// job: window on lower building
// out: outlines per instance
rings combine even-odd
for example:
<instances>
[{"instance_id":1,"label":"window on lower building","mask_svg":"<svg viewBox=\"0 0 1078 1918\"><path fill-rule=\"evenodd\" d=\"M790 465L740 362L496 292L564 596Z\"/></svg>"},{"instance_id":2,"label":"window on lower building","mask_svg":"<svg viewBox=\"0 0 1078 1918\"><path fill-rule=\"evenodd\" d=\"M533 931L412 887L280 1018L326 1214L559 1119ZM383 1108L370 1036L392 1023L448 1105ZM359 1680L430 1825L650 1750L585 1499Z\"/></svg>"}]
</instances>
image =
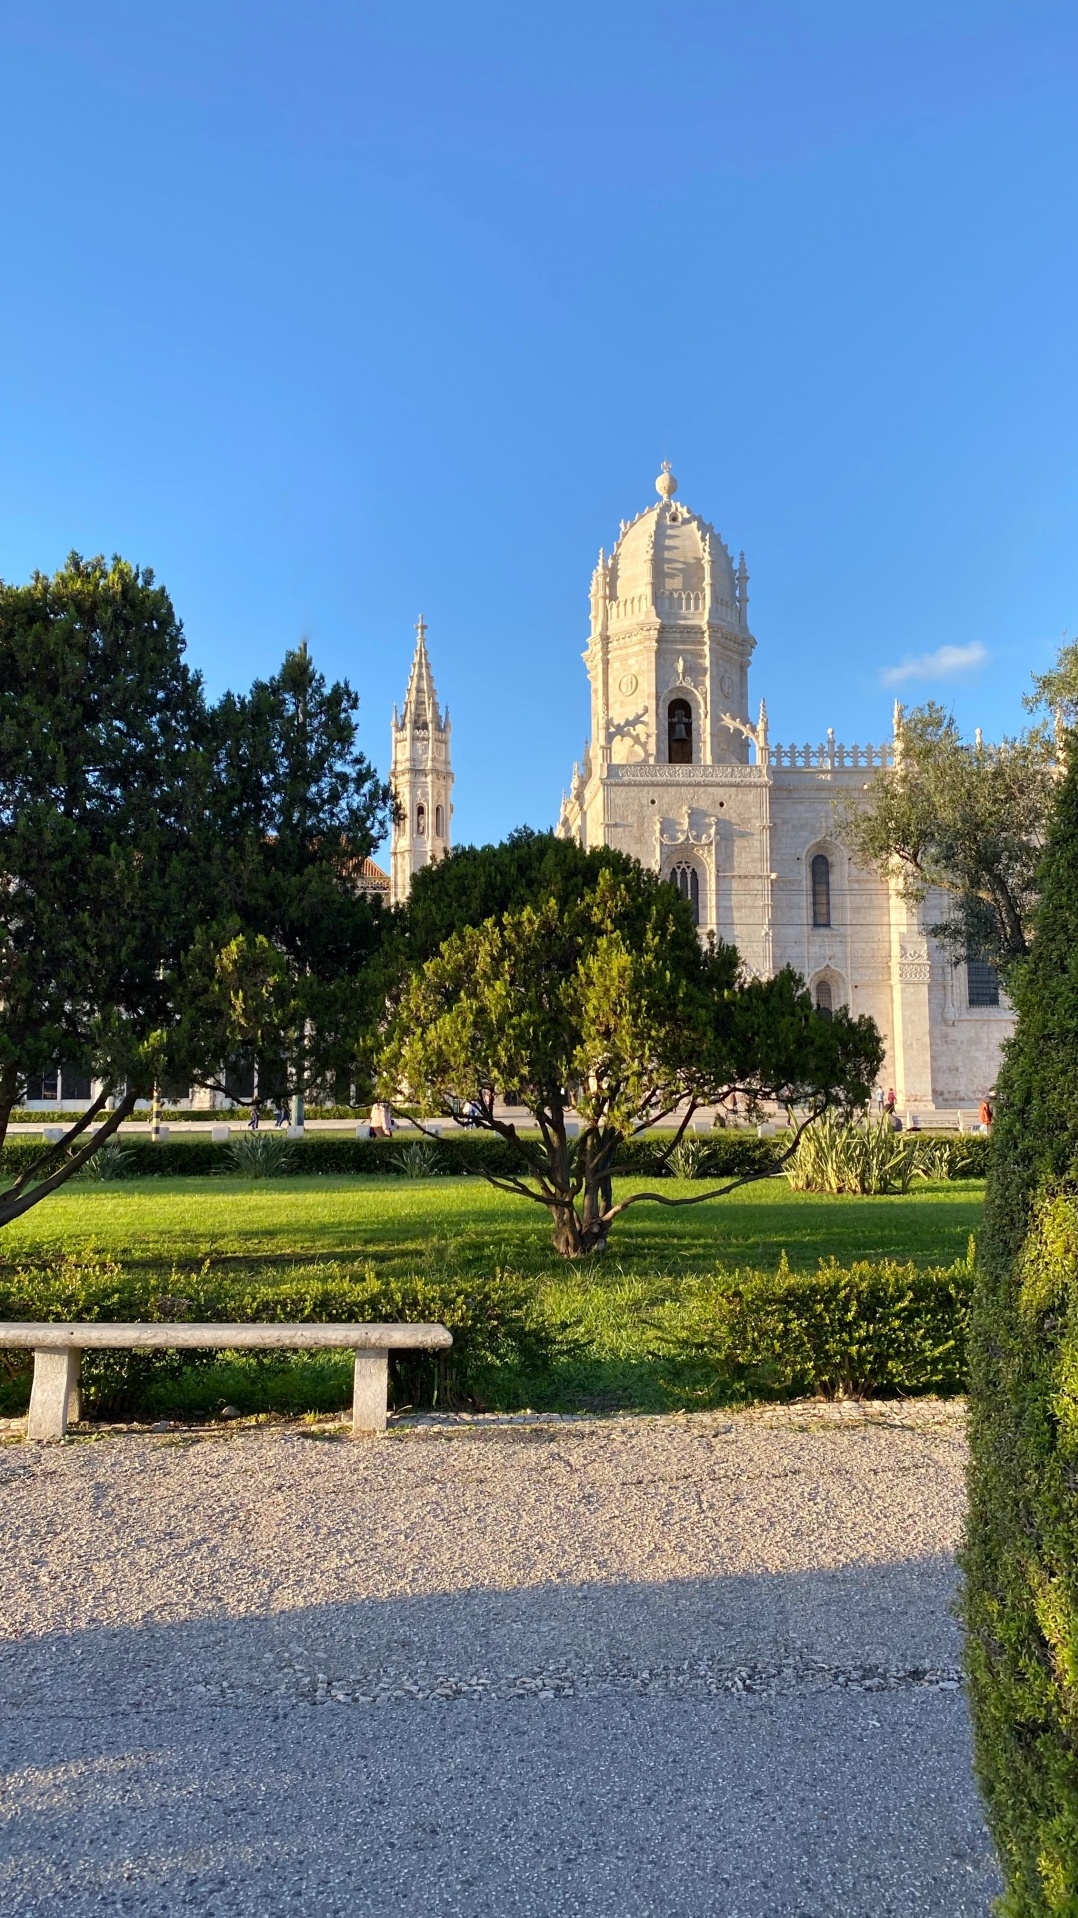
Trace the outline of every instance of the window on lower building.
<instances>
[{"instance_id":1,"label":"window on lower building","mask_svg":"<svg viewBox=\"0 0 1078 1918\"><path fill-rule=\"evenodd\" d=\"M59 1097L60 1076L58 1067L51 1067L44 1072L29 1079L26 1084L25 1095L27 1102L56 1101Z\"/></svg>"},{"instance_id":2,"label":"window on lower building","mask_svg":"<svg viewBox=\"0 0 1078 1918\"><path fill-rule=\"evenodd\" d=\"M248 1101L254 1096L255 1086L255 1063L251 1054L236 1054L227 1066L224 1075L224 1089L227 1098L240 1102Z\"/></svg>"},{"instance_id":3,"label":"window on lower building","mask_svg":"<svg viewBox=\"0 0 1078 1918\"><path fill-rule=\"evenodd\" d=\"M91 1100L91 1083L90 1076L79 1068L64 1064L60 1070L60 1098L65 1101L82 1102Z\"/></svg>"},{"instance_id":4,"label":"window on lower building","mask_svg":"<svg viewBox=\"0 0 1078 1918\"><path fill-rule=\"evenodd\" d=\"M967 976L967 1001L969 1009L999 1008L1000 1000L1000 990L999 977L995 966L980 953L968 957L966 968Z\"/></svg>"},{"instance_id":5,"label":"window on lower building","mask_svg":"<svg viewBox=\"0 0 1078 1918\"><path fill-rule=\"evenodd\" d=\"M833 1001L831 984L827 980L822 980L817 983L815 994L816 1008L821 1017L827 1020L831 1020L833 1013Z\"/></svg>"},{"instance_id":6,"label":"window on lower building","mask_svg":"<svg viewBox=\"0 0 1078 1918\"><path fill-rule=\"evenodd\" d=\"M831 927L830 876L830 862L826 855L819 853L813 857L811 864L812 910L812 923L814 927Z\"/></svg>"},{"instance_id":7,"label":"window on lower building","mask_svg":"<svg viewBox=\"0 0 1078 1918\"><path fill-rule=\"evenodd\" d=\"M680 862L671 869L670 878L681 894L690 903L694 923L699 924L700 912L700 899L699 876L696 867L687 862Z\"/></svg>"}]
</instances>

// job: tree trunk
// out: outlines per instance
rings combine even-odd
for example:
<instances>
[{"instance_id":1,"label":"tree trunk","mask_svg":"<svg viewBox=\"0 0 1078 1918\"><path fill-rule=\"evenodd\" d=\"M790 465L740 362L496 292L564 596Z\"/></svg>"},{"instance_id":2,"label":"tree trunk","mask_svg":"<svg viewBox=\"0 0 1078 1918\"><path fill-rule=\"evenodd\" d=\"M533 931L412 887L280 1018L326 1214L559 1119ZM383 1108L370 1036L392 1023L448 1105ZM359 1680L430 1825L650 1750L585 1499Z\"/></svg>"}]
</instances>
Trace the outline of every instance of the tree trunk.
<instances>
[{"instance_id":1,"label":"tree trunk","mask_svg":"<svg viewBox=\"0 0 1078 1918\"><path fill-rule=\"evenodd\" d=\"M584 1243L579 1220L572 1202L567 1201L554 1209L553 1241L555 1248L561 1256L570 1258L581 1257L587 1249Z\"/></svg>"}]
</instances>

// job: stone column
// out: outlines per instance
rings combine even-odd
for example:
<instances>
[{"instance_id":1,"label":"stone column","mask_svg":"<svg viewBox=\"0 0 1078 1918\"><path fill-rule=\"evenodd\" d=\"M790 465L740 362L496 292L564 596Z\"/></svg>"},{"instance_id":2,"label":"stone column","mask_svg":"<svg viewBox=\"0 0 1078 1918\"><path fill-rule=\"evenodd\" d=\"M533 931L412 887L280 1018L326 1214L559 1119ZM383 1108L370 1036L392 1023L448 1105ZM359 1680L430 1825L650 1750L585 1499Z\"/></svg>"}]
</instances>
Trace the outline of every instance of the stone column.
<instances>
[{"instance_id":1,"label":"stone column","mask_svg":"<svg viewBox=\"0 0 1078 1918\"><path fill-rule=\"evenodd\" d=\"M889 884L894 1065L896 1098L900 1108L932 1108L933 1086L929 990L931 970L927 937L920 924L918 907L903 897L896 877Z\"/></svg>"}]
</instances>

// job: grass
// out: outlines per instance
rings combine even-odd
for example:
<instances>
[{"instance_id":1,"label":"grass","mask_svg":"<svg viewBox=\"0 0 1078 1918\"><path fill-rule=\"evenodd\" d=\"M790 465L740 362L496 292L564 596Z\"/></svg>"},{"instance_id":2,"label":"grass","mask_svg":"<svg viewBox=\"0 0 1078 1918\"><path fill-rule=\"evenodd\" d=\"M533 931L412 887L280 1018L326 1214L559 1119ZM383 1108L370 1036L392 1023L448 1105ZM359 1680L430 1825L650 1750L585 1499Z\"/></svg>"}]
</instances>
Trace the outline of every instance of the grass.
<instances>
[{"instance_id":1,"label":"grass","mask_svg":"<svg viewBox=\"0 0 1078 1918\"><path fill-rule=\"evenodd\" d=\"M482 1400L493 1409L687 1410L722 1402L713 1366L694 1357L670 1357L670 1336L687 1317L693 1283L720 1268L774 1269L784 1251L793 1270L813 1271L820 1260L894 1259L942 1267L962 1258L982 1216L983 1186L975 1182L922 1185L903 1197L836 1197L792 1192L782 1181L760 1182L729 1199L680 1210L640 1205L617 1223L606 1258L578 1263L563 1262L552 1250L545 1213L476 1179L292 1178L273 1181L225 1177L71 1185L5 1229L0 1243L5 1259L38 1258L61 1246L75 1254L95 1251L173 1283L195 1269L285 1278L298 1266L367 1267L401 1278L421 1271L468 1276L506 1267L533 1277L545 1311L573 1329L572 1349L545 1375L503 1366L483 1380ZM154 1384L152 1412L166 1417L207 1416L229 1402L243 1412L337 1410L350 1399L349 1357L299 1355L289 1359L220 1358ZM686 1182L666 1181L662 1189L672 1197L692 1193ZM616 1196L641 1187L627 1180L616 1184ZM19 1410L5 1388L1 1410Z\"/></svg>"},{"instance_id":2,"label":"grass","mask_svg":"<svg viewBox=\"0 0 1078 1918\"><path fill-rule=\"evenodd\" d=\"M507 1264L539 1277L563 1267L551 1247L545 1211L472 1179L283 1178L277 1181L218 1177L68 1186L4 1229L0 1250L10 1260L62 1245L72 1251L94 1247L129 1264L166 1270L210 1262L258 1266L318 1259L353 1260L405 1274L443 1254L459 1272ZM732 1198L674 1211L652 1205L636 1207L614 1226L608 1258L622 1273L643 1277L743 1265L772 1267L784 1250L793 1269L812 1270L821 1258L854 1259L889 1257L943 1265L963 1255L969 1234L979 1227L984 1189L977 1181L926 1185L903 1197L835 1197L793 1192L780 1180L746 1187ZM662 1185L669 1197L687 1196L694 1187L671 1179ZM633 1181L616 1181L615 1197L641 1187Z\"/></svg>"}]
</instances>

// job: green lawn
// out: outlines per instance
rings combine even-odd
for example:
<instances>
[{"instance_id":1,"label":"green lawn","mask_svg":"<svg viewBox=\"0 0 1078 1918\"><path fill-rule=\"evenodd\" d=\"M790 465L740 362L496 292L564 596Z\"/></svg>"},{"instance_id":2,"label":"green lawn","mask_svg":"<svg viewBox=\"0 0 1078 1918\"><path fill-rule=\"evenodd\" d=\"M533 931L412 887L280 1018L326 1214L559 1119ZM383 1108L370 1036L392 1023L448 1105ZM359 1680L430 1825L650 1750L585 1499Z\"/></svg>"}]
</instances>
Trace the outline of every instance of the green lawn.
<instances>
[{"instance_id":1,"label":"green lawn","mask_svg":"<svg viewBox=\"0 0 1078 1918\"><path fill-rule=\"evenodd\" d=\"M331 1267L339 1274L371 1267L388 1278L468 1279L506 1269L526 1276L543 1319L572 1329L571 1343L551 1368L500 1364L476 1377L474 1395L488 1407L667 1410L727 1402L728 1388L706 1357L677 1356L677 1340L692 1331L698 1287L719 1268L774 1269L784 1251L793 1269L812 1272L820 1261L896 1260L943 1267L963 1258L982 1212L983 1186L975 1182L922 1185L905 1197L861 1199L794 1193L779 1179L747 1187L731 1199L678 1210L641 1204L616 1225L606 1258L576 1264L560 1260L552 1250L545 1212L474 1179L289 1178L261 1181L215 1178L72 1184L5 1229L1 1243L6 1262L58 1252L105 1254L173 1291L198 1271L287 1285L294 1268ZM144 1416L205 1416L232 1402L246 1412L328 1410L348 1404L350 1358L297 1356L271 1361L225 1358L154 1379L137 1402ZM24 1376L0 1388L0 1411L22 1410L29 1384ZM668 1180L662 1189L672 1197L689 1195L691 1185ZM641 1188L626 1180L616 1193Z\"/></svg>"},{"instance_id":2,"label":"green lawn","mask_svg":"<svg viewBox=\"0 0 1078 1918\"><path fill-rule=\"evenodd\" d=\"M473 1179L286 1178L262 1182L217 1177L70 1185L5 1229L0 1244L7 1259L61 1245L70 1250L93 1247L133 1266L160 1268L242 1263L260 1267L322 1258L366 1262L403 1274L443 1257L459 1272L508 1265L536 1275L556 1272L561 1264L551 1249L545 1211ZM628 1274L693 1272L722 1266L773 1266L784 1250L793 1268L812 1270L820 1259L898 1258L924 1264L947 1264L965 1253L968 1235L979 1226L984 1188L974 1181L918 1187L906 1197L838 1198L792 1192L777 1179L746 1188L731 1198L676 1210L649 1204L632 1209L614 1228L607 1258ZM692 1193L688 1183L666 1180L662 1190L674 1198ZM616 1196L641 1187L618 1181Z\"/></svg>"}]
</instances>

